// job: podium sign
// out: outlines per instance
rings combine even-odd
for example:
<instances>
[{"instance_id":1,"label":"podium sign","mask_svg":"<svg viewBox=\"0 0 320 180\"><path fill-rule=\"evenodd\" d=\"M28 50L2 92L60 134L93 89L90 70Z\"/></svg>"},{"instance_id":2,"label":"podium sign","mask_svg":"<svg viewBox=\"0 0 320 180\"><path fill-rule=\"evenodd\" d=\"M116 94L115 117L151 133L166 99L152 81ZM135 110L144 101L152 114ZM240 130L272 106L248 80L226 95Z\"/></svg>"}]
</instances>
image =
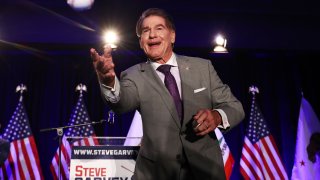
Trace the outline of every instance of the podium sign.
<instances>
[{"instance_id":1,"label":"podium sign","mask_svg":"<svg viewBox=\"0 0 320 180\"><path fill-rule=\"evenodd\" d=\"M71 153L70 175L70 179L75 180L131 180L134 170L135 164L135 160L137 157L139 149L139 146L74 146Z\"/></svg>"}]
</instances>

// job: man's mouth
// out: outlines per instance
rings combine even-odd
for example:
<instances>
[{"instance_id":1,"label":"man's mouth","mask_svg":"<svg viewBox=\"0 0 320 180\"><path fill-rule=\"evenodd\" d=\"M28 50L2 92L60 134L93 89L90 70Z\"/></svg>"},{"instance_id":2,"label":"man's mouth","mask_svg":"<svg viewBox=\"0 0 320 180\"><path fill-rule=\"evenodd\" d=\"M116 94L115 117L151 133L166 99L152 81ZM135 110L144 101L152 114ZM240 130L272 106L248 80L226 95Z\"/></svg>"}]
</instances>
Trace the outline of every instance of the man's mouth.
<instances>
[{"instance_id":1,"label":"man's mouth","mask_svg":"<svg viewBox=\"0 0 320 180\"><path fill-rule=\"evenodd\" d=\"M148 43L148 46L151 48L157 47L162 43L160 42L150 42L152 43Z\"/></svg>"}]
</instances>

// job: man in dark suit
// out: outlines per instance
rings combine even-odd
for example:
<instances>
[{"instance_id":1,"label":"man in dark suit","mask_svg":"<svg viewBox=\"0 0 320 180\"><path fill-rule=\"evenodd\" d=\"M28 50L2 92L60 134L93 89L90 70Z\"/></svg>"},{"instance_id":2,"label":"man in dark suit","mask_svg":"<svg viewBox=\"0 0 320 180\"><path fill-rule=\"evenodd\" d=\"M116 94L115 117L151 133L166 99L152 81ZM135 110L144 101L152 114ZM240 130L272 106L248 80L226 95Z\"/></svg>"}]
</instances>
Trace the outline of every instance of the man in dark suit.
<instances>
[{"instance_id":1,"label":"man in dark suit","mask_svg":"<svg viewBox=\"0 0 320 180\"><path fill-rule=\"evenodd\" d=\"M120 80L116 77L110 47L105 47L103 55L99 55L93 48L90 51L100 84L102 94L108 105L117 113L122 113L138 109L141 114L144 134L136 164L134 175L134 179L141 180L151 180L156 179L165 180L178 179L182 180L193 179L203 180L220 179L225 179L223 161L219 143L214 133L214 129L218 127L223 131L233 128L244 118L244 112L241 104L232 93L229 87L221 81L210 61L198 58L178 55L173 52L173 45L175 41L175 27L171 18L165 11L155 8L144 11L137 23L136 30L139 39L140 45L148 58L147 62L138 64L121 73Z\"/></svg>"}]
</instances>

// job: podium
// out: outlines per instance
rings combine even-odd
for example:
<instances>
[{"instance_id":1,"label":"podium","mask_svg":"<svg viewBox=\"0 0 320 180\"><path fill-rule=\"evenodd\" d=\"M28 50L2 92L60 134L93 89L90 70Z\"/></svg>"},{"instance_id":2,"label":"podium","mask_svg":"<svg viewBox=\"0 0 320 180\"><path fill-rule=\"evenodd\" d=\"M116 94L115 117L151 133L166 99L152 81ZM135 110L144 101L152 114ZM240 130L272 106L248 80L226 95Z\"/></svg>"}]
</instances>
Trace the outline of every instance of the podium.
<instances>
[{"instance_id":1,"label":"podium","mask_svg":"<svg viewBox=\"0 0 320 180\"><path fill-rule=\"evenodd\" d=\"M135 166L135 161L137 157L139 149L139 145L141 141L141 137L75 137L67 137L67 141L83 141L87 139L89 141L94 141L96 145L94 146L73 146L71 150L70 173L70 180L129 180L132 178Z\"/></svg>"}]
</instances>

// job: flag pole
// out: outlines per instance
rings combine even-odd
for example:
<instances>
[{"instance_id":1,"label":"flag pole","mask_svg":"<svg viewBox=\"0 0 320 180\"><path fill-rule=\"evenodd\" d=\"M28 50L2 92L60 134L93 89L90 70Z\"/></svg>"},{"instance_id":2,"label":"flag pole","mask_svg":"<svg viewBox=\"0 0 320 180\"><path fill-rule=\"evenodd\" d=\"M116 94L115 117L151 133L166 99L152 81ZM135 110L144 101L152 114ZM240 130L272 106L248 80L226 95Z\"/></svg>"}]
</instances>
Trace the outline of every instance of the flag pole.
<instances>
[{"instance_id":1,"label":"flag pole","mask_svg":"<svg viewBox=\"0 0 320 180\"><path fill-rule=\"evenodd\" d=\"M108 113L108 118L107 122L110 124L114 124L115 118L115 113L111 110L109 110ZM87 91L87 87L83 84L80 83L78 86L77 84L76 91L80 91L80 96L82 96L82 92L86 92ZM101 119L100 123L102 121Z\"/></svg>"},{"instance_id":2,"label":"flag pole","mask_svg":"<svg viewBox=\"0 0 320 180\"><path fill-rule=\"evenodd\" d=\"M259 92L259 91L258 87L257 87L253 85L249 87L249 93L252 94L252 104L255 103L255 94L258 94Z\"/></svg>"},{"instance_id":3,"label":"flag pole","mask_svg":"<svg viewBox=\"0 0 320 180\"><path fill-rule=\"evenodd\" d=\"M257 95L259 93L259 91L258 87L257 87L253 85L249 87L249 94L250 92L253 96L254 97L256 93Z\"/></svg>"},{"instance_id":4,"label":"flag pole","mask_svg":"<svg viewBox=\"0 0 320 180\"><path fill-rule=\"evenodd\" d=\"M255 104L255 94L258 94L259 92L259 91L258 87L257 87L253 85L249 87L249 93L252 94L252 104Z\"/></svg>"},{"instance_id":5,"label":"flag pole","mask_svg":"<svg viewBox=\"0 0 320 180\"><path fill-rule=\"evenodd\" d=\"M58 165L59 167L58 172L59 176L58 179L61 180L61 148L62 142L63 132L63 128L57 128L57 133L59 140L59 165Z\"/></svg>"},{"instance_id":6,"label":"flag pole","mask_svg":"<svg viewBox=\"0 0 320 180\"><path fill-rule=\"evenodd\" d=\"M19 102L20 100L20 103L23 99L23 92L26 91L27 91L27 87L23 84L22 83L16 87L16 92L19 92L20 94Z\"/></svg>"}]
</instances>

